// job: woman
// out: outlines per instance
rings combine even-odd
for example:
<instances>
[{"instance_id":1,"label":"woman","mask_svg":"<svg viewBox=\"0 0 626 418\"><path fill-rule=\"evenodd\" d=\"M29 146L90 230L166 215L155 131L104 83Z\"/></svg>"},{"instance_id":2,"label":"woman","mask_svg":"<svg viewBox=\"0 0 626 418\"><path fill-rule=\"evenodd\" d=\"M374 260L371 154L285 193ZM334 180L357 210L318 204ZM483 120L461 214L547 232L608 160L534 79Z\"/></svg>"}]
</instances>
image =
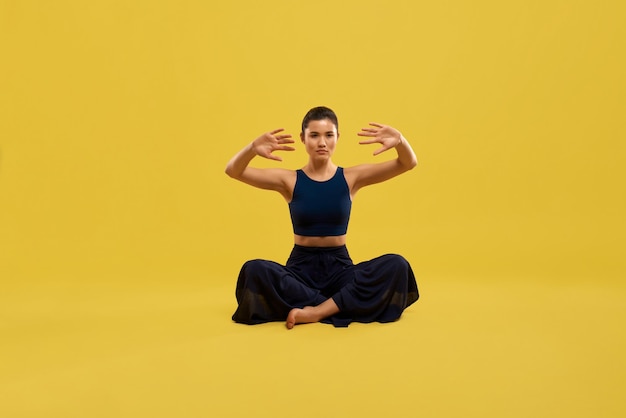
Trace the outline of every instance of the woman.
<instances>
[{"instance_id":1,"label":"woman","mask_svg":"<svg viewBox=\"0 0 626 418\"><path fill-rule=\"evenodd\" d=\"M248 166L255 156L281 161L274 151L293 151L291 135L283 133L283 129L277 129L260 136L233 157L226 166L226 173L231 177L255 187L279 192L289 205L294 231L294 247L285 266L266 260L252 260L245 263L240 272L236 290L236 297L239 305L233 316L233 321L250 324L285 320L287 329L291 329L297 324L323 321L338 326L347 326L351 322L389 322L397 320L405 309L420 297L413 272L408 262L402 256L389 254L354 265L346 249L346 235L352 201L357 192L363 187L388 180L413 168L417 163L416 157L408 142L399 131L389 126L374 123L357 134L367 138L359 144L381 143L381 147L375 151L374 156L395 147L397 158L377 164L363 164L343 169L333 163L332 158L339 137L337 116L328 107L315 107L304 116L300 138L309 156L308 163L300 170L273 168L261 169Z\"/></svg>"}]
</instances>

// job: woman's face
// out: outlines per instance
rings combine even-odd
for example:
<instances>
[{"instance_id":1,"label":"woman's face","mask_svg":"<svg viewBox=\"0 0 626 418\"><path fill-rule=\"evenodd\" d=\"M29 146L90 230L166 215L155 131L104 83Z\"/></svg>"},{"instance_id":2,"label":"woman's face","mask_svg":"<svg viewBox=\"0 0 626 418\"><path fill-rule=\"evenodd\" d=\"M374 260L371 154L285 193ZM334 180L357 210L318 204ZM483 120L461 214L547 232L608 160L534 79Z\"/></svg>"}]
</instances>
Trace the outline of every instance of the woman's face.
<instances>
[{"instance_id":1,"label":"woman's face","mask_svg":"<svg viewBox=\"0 0 626 418\"><path fill-rule=\"evenodd\" d=\"M321 120L311 120L306 128L304 133L301 134L301 139L305 145L305 148L311 159L329 159L334 152L337 141L339 135L333 122L328 119L323 119Z\"/></svg>"}]
</instances>

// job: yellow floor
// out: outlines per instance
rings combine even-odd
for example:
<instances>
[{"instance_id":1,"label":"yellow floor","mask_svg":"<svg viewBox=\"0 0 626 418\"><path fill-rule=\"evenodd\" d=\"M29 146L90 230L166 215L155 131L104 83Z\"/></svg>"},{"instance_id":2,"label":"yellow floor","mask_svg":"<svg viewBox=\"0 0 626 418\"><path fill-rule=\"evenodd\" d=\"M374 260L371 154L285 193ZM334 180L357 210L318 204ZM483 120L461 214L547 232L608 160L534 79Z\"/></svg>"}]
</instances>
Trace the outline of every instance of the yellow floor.
<instances>
[{"instance_id":1,"label":"yellow floor","mask_svg":"<svg viewBox=\"0 0 626 418\"><path fill-rule=\"evenodd\" d=\"M1 297L1 334L0 417L350 417L354 416L493 417L625 417L624 395L626 387L625 288L579 282L568 284L536 280L483 280L456 278L421 278L422 300L407 310L400 321L392 324L354 324L345 330L322 324L302 325L289 332L279 323L251 326L233 324L229 319L234 307L233 286L157 284L152 289L116 283L94 285L61 284L8 289Z\"/></svg>"}]
</instances>

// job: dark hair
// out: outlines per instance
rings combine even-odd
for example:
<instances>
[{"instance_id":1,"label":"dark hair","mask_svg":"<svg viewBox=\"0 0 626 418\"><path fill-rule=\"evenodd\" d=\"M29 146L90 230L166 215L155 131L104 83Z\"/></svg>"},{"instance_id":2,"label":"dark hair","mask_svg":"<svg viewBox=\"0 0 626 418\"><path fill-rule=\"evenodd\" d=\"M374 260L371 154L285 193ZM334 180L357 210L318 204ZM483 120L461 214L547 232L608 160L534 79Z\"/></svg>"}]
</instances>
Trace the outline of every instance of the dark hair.
<instances>
[{"instance_id":1,"label":"dark hair","mask_svg":"<svg viewBox=\"0 0 626 418\"><path fill-rule=\"evenodd\" d=\"M338 120L336 115L333 110L327 107L319 106L320 107L315 107L309 110L305 116L302 122L302 134L308 126L309 122L313 120L319 120L328 119L334 124L338 132Z\"/></svg>"}]
</instances>

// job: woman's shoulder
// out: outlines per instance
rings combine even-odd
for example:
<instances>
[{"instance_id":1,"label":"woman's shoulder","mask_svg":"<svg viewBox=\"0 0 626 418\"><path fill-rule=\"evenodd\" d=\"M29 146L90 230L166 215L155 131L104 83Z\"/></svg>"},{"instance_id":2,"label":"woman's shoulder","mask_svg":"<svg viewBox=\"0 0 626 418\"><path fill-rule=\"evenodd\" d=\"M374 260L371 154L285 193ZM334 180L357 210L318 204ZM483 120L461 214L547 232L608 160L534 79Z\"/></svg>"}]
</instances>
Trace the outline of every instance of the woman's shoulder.
<instances>
[{"instance_id":1,"label":"woman's shoulder","mask_svg":"<svg viewBox=\"0 0 626 418\"><path fill-rule=\"evenodd\" d=\"M339 167L342 171L345 177L354 177L359 175L359 174L367 171L370 164L360 164L356 165L347 167Z\"/></svg>"},{"instance_id":2,"label":"woman's shoulder","mask_svg":"<svg viewBox=\"0 0 626 418\"><path fill-rule=\"evenodd\" d=\"M283 194L288 193L292 190L296 180L296 171L292 169L278 168L255 168L249 167L247 170L247 181L243 180L247 183L260 188L265 189L277 190Z\"/></svg>"}]
</instances>

